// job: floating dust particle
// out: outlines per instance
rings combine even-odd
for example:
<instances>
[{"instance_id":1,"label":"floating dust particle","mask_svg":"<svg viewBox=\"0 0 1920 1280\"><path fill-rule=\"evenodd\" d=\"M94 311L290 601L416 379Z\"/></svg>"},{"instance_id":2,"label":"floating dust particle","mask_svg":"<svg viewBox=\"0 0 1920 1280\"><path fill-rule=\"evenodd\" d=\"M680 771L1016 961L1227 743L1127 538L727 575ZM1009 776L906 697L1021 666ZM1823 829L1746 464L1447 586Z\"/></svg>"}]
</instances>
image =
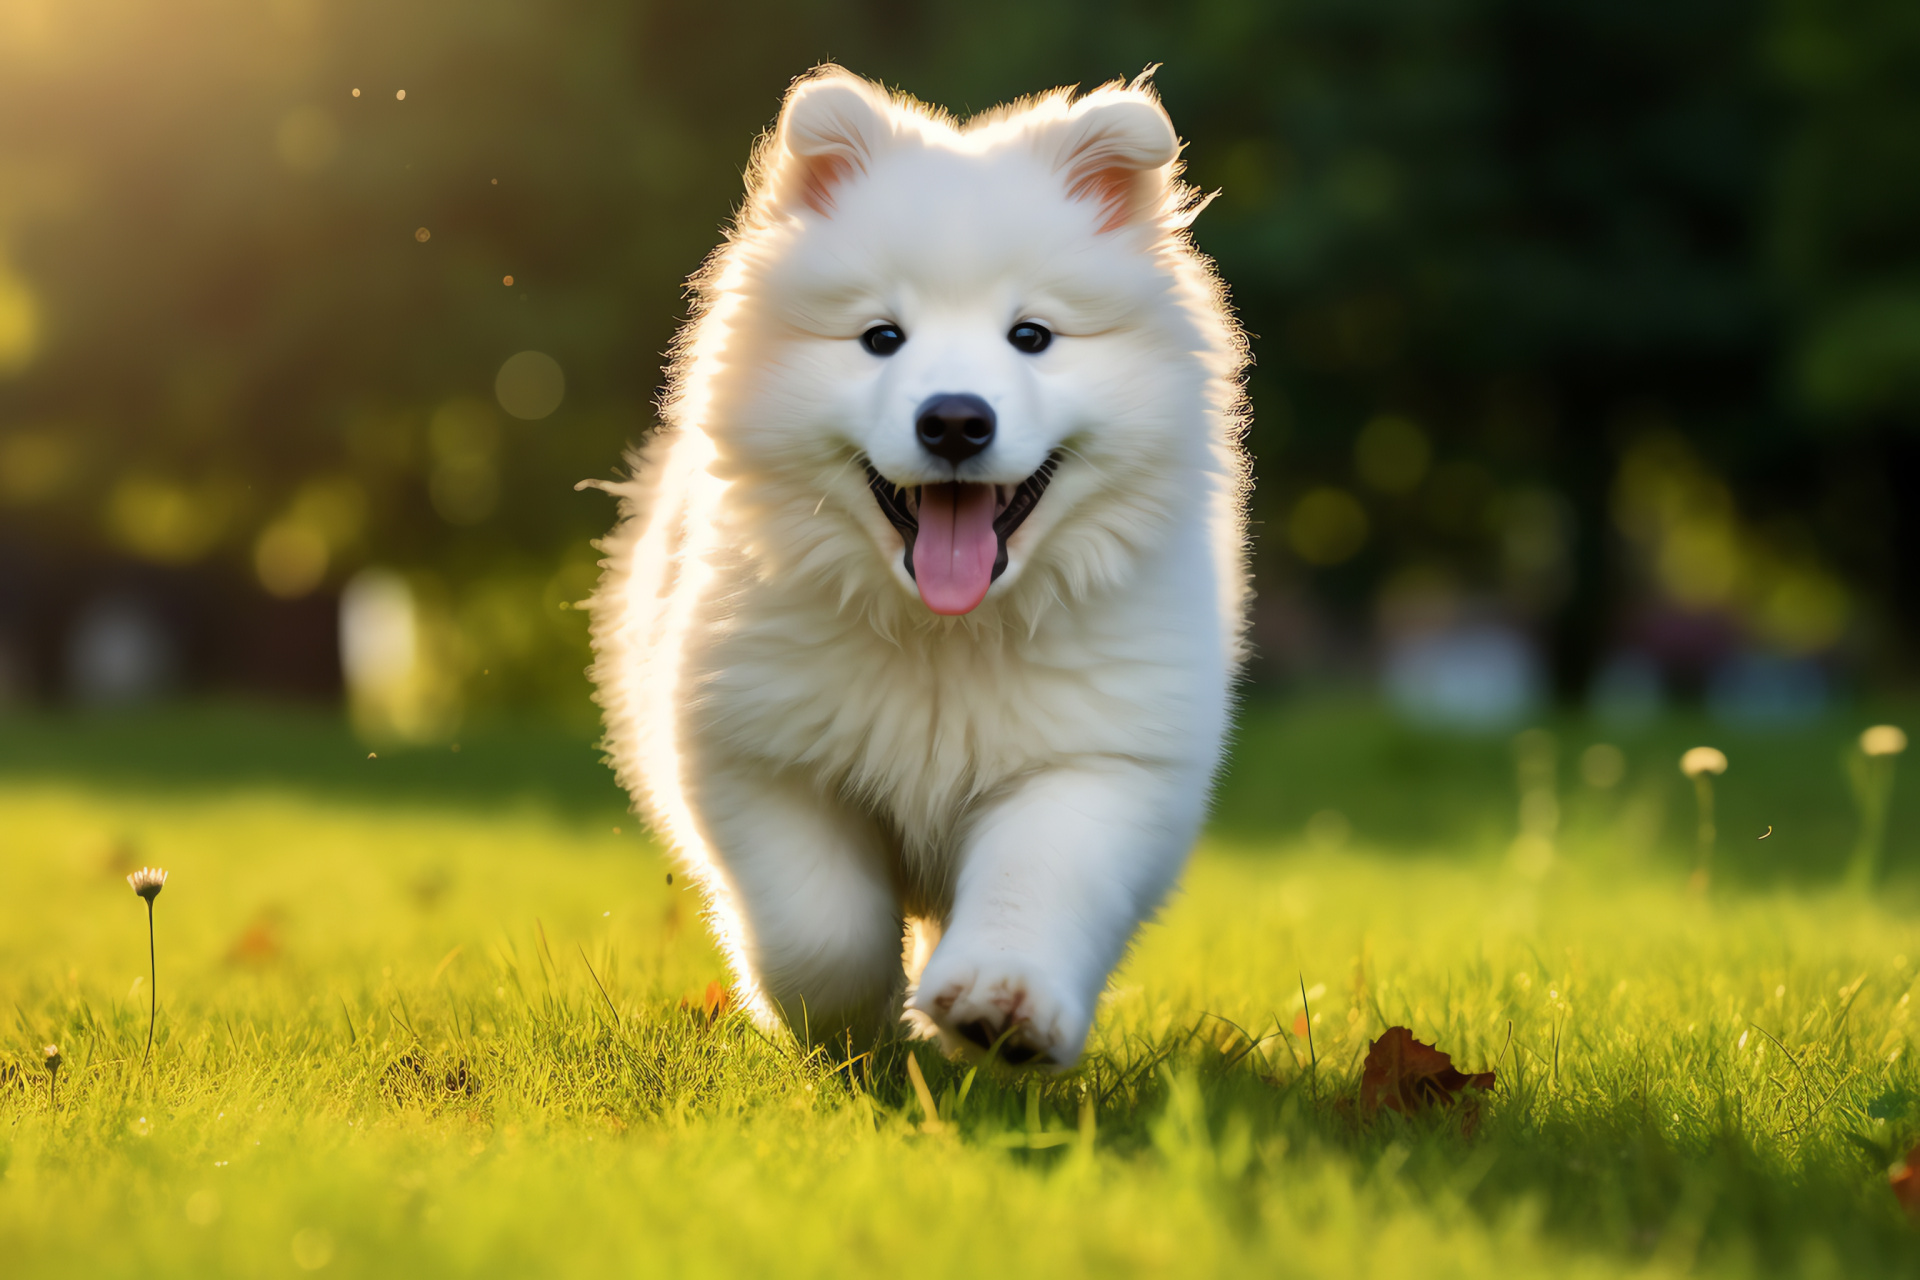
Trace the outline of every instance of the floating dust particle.
<instances>
[{"instance_id":1,"label":"floating dust particle","mask_svg":"<svg viewBox=\"0 0 1920 1280\"><path fill-rule=\"evenodd\" d=\"M673 884L673 876L671 872L666 873L666 884L670 886Z\"/></svg>"},{"instance_id":2,"label":"floating dust particle","mask_svg":"<svg viewBox=\"0 0 1920 1280\"><path fill-rule=\"evenodd\" d=\"M615 826L611 828L613 834L617 835L621 834L621 826Z\"/></svg>"},{"instance_id":3,"label":"floating dust particle","mask_svg":"<svg viewBox=\"0 0 1920 1280\"><path fill-rule=\"evenodd\" d=\"M490 179L490 183L493 185L498 185L498 181L497 177Z\"/></svg>"},{"instance_id":4,"label":"floating dust particle","mask_svg":"<svg viewBox=\"0 0 1920 1280\"><path fill-rule=\"evenodd\" d=\"M357 98L361 96L361 90L356 87L351 92L353 97Z\"/></svg>"},{"instance_id":5,"label":"floating dust particle","mask_svg":"<svg viewBox=\"0 0 1920 1280\"><path fill-rule=\"evenodd\" d=\"M461 745L456 742L450 745L450 753L459 753L461 750Z\"/></svg>"},{"instance_id":6,"label":"floating dust particle","mask_svg":"<svg viewBox=\"0 0 1920 1280\"><path fill-rule=\"evenodd\" d=\"M367 756L369 760L377 759L377 753L373 752L369 752Z\"/></svg>"},{"instance_id":7,"label":"floating dust particle","mask_svg":"<svg viewBox=\"0 0 1920 1280\"><path fill-rule=\"evenodd\" d=\"M396 92L396 100L404 101L406 97L406 91L402 89Z\"/></svg>"},{"instance_id":8,"label":"floating dust particle","mask_svg":"<svg viewBox=\"0 0 1920 1280\"><path fill-rule=\"evenodd\" d=\"M503 285L510 288L514 282L514 277L511 275L507 275L503 277Z\"/></svg>"},{"instance_id":9,"label":"floating dust particle","mask_svg":"<svg viewBox=\"0 0 1920 1280\"><path fill-rule=\"evenodd\" d=\"M431 234L428 228L423 226L417 229L413 236L418 243L426 243L430 238Z\"/></svg>"}]
</instances>

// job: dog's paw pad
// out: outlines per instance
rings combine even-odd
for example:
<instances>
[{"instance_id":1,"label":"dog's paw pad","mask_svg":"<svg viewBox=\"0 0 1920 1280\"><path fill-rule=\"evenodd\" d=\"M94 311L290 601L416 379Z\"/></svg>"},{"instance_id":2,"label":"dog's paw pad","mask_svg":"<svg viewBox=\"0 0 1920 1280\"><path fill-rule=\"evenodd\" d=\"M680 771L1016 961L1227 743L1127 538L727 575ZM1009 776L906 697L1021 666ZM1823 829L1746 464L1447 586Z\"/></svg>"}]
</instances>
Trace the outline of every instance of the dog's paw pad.
<instances>
[{"instance_id":1,"label":"dog's paw pad","mask_svg":"<svg viewBox=\"0 0 1920 1280\"><path fill-rule=\"evenodd\" d=\"M1027 1027L1026 1023L1015 1023L1010 1035L1004 1030L997 1030L984 1019L975 1019L953 1028L960 1037L982 1050L997 1050L1002 1061L1015 1066L1027 1065L1046 1059L1047 1051L1030 1043L1026 1035Z\"/></svg>"},{"instance_id":2,"label":"dog's paw pad","mask_svg":"<svg viewBox=\"0 0 1920 1280\"><path fill-rule=\"evenodd\" d=\"M991 1052L1008 1065L1070 1066L1077 1057L1086 1034L1087 1018L1076 1015L1065 1001L1011 965L951 968L944 974L937 954L911 1007L935 1025L950 1050Z\"/></svg>"}]
</instances>

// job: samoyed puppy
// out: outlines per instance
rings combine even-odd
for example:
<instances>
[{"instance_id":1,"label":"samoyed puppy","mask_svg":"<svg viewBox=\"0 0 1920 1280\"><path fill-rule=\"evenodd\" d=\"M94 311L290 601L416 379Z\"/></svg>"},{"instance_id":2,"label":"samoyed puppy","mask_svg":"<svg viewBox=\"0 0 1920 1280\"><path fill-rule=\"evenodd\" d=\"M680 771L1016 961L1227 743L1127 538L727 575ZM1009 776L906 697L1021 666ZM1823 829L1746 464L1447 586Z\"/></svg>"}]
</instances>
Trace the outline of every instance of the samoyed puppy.
<instances>
[{"instance_id":1,"label":"samoyed puppy","mask_svg":"<svg viewBox=\"0 0 1920 1280\"><path fill-rule=\"evenodd\" d=\"M1242 368L1246 349L1216 275L1186 234L1203 201L1178 180L1179 139L1147 83L1048 93L962 121L829 65L797 81L753 159L746 201L725 242L694 279L697 309L677 341L660 428L612 490L622 501L593 604L594 677L617 775L700 889L747 1008L815 1043L869 1037L902 1020L954 1050L995 1049L1007 1062L1075 1063L1110 971L1178 876L1202 821L1229 720L1246 597Z\"/></svg>"}]
</instances>

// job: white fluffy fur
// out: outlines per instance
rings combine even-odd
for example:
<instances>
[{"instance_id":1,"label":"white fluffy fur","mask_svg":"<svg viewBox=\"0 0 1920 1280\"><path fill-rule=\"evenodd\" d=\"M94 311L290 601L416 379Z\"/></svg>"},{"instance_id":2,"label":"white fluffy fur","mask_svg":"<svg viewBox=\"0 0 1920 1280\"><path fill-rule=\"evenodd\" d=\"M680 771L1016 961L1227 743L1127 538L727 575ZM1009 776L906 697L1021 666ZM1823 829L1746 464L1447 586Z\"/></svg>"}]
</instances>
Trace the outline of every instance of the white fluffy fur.
<instances>
[{"instance_id":1,"label":"white fluffy fur","mask_svg":"<svg viewBox=\"0 0 1920 1280\"><path fill-rule=\"evenodd\" d=\"M1217 279L1184 232L1200 203L1177 179L1177 136L1145 84L1046 94L963 123L830 66L799 80L755 158L748 201L727 241L696 279L699 309L678 342L662 429L634 459L594 607L595 676L618 776L700 886L748 1007L817 1040L877 1032L901 1017L954 1047L1005 1037L1003 1052L1066 1066L1079 1056L1108 973L1176 878L1200 824L1229 718L1245 598L1240 372L1245 350ZM978 393L998 411L996 443L962 468L965 479L1017 484L1060 449L1058 477L1009 543L1009 567L970 615L940 618L923 606L903 565L902 542L869 491L862 459L899 486L952 478L952 469L916 445L914 408L933 392ZM857 339L878 322L898 323L909 339L891 358L871 355ZM1056 332L1043 354L1023 355L1005 337L1023 319Z\"/></svg>"}]
</instances>

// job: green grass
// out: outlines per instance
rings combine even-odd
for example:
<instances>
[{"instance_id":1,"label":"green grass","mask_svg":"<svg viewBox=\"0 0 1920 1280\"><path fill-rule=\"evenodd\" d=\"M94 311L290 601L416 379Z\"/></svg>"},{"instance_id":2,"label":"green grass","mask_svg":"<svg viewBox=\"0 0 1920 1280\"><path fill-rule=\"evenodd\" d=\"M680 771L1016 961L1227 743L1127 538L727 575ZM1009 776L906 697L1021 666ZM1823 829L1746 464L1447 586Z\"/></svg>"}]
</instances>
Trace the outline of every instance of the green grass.
<instances>
[{"instance_id":1,"label":"green grass","mask_svg":"<svg viewBox=\"0 0 1920 1280\"><path fill-rule=\"evenodd\" d=\"M851 1065L768 1041L734 1016L710 1024L696 1006L720 968L696 915L579 741L499 729L442 752L385 753L374 762L329 720L222 710L0 725L0 1016L0 1257L11 1276L1281 1274L1307 1276L1920 1275L1920 1237L1887 1191L1886 1166L1920 1128L1910 991L1920 970L1920 918L1903 863L1911 822L1895 809L1893 887L1867 901L1835 888L1853 829L1836 757L1854 721L1774 737L1709 734L1734 760L1723 786L1721 880L1704 900L1685 889L1690 815L1672 760L1707 730L1665 722L1628 741L1630 776L1614 793L1587 792L1563 760L1564 838L1551 868L1524 875L1505 854L1515 810L1506 745L1412 735L1361 709L1254 709L1214 829L1177 898L1112 983L1085 1066L1057 1079L975 1072L899 1044ZM1365 1044L1394 1022L1500 1079L1471 1136L1454 1117L1362 1116L1354 1098ZM157 904L160 1016L152 1069L139 1070L147 1020L145 916L123 873L144 861L173 872ZM1307 814L1343 810L1356 835L1342 848L1305 843ZM931 1130L905 1068L915 1051L941 1115ZM66 1052L51 1111L38 1046L51 1040ZM1291 1037L1303 981L1312 1002L1313 1047ZM1592 732L1559 725L1569 756Z\"/></svg>"}]
</instances>

